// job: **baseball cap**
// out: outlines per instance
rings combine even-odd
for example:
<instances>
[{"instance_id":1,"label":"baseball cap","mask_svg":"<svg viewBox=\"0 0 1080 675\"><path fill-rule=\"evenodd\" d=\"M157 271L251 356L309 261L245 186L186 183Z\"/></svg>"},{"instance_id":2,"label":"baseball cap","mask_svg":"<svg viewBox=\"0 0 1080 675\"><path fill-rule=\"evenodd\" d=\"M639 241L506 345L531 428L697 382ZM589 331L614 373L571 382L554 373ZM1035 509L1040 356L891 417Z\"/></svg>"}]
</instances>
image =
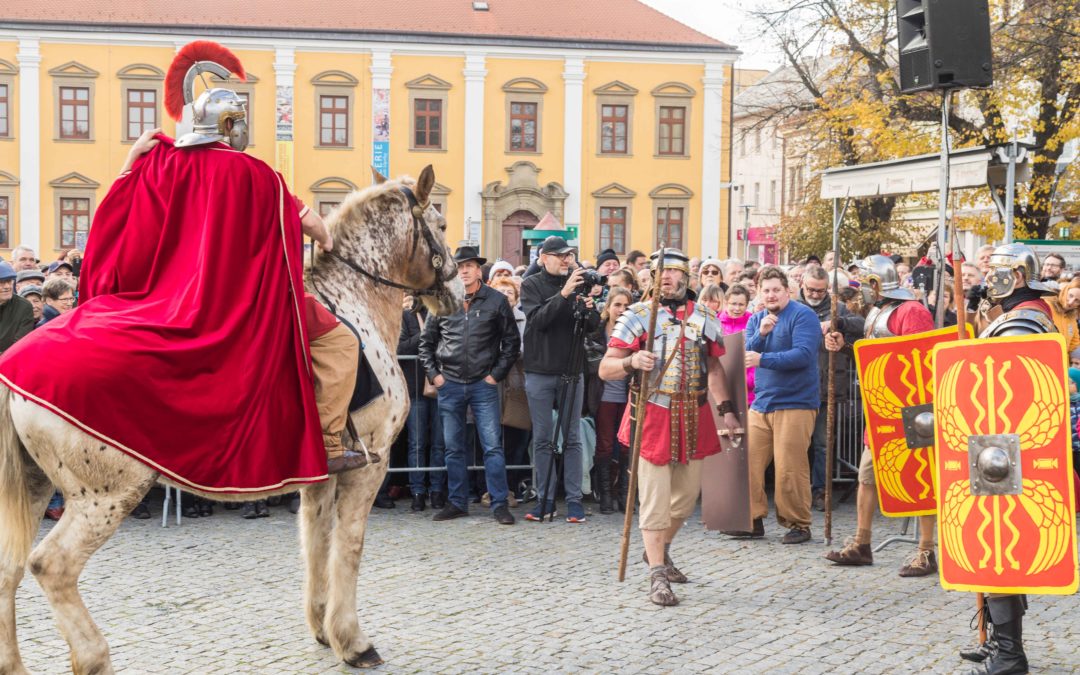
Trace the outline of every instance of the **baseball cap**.
<instances>
[{"instance_id":1,"label":"baseball cap","mask_svg":"<svg viewBox=\"0 0 1080 675\"><path fill-rule=\"evenodd\" d=\"M17 274L12 266L5 261L0 261L0 281L16 280Z\"/></svg>"},{"instance_id":2,"label":"baseball cap","mask_svg":"<svg viewBox=\"0 0 1080 675\"><path fill-rule=\"evenodd\" d=\"M74 271L74 267L70 263L66 261L58 260L50 264L48 270L50 274L54 273L61 267L67 267L70 271Z\"/></svg>"},{"instance_id":3,"label":"baseball cap","mask_svg":"<svg viewBox=\"0 0 1080 675\"><path fill-rule=\"evenodd\" d=\"M559 236L552 236L545 238L540 252L546 254L565 254L573 251L574 249L568 245L565 239Z\"/></svg>"}]
</instances>

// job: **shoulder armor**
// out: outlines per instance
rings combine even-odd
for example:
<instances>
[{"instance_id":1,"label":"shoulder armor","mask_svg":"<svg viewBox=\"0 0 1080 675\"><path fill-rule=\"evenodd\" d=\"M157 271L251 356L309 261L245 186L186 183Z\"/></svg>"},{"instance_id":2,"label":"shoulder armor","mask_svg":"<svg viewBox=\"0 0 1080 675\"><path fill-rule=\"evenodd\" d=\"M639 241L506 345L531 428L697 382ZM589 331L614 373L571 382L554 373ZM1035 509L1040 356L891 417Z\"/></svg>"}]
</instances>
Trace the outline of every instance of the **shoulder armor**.
<instances>
[{"instance_id":1,"label":"shoulder armor","mask_svg":"<svg viewBox=\"0 0 1080 675\"><path fill-rule=\"evenodd\" d=\"M698 326L700 333L707 339L714 341L722 341L722 331L717 314L702 303L695 303L694 307L694 311L690 319L694 324Z\"/></svg>"},{"instance_id":2,"label":"shoulder armor","mask_svg":"<svg viewBox=\"0 0 1080 675\"><path fill-rule=\"evenodd\" d=\"M866 338L876 338L891 337L894 335L888 328L888 322L893 312L899 307L901 303L891 303L885 306L872 308L866 318L864 326L864 334Z\"/></svg>"},{"instance_id":3,"label":"shoulder armor","mask_svg":"<svg viewBox=\"0 0 1080 675\"><path fill-rule=\"evenodd\" d=\"M649 305L643 303L636 303L625 310L616 323L611 336L627 343L632 343L647 332L647 321L650 311Z\"/></svg>"},{"instance_id":4,"label":"shoulder armor","mask_svg":"<svg viewBox=\"0 0 1080 675\"><path fill-rule=\"evenodd\" d=\"M1003 314L992 322L980 333L979 338L985 338L1022 335L1055 333L1057 330L1051 319L1044 312L1033 309L1024 308L1010 311Z\"/></svg>"}]
</instances>

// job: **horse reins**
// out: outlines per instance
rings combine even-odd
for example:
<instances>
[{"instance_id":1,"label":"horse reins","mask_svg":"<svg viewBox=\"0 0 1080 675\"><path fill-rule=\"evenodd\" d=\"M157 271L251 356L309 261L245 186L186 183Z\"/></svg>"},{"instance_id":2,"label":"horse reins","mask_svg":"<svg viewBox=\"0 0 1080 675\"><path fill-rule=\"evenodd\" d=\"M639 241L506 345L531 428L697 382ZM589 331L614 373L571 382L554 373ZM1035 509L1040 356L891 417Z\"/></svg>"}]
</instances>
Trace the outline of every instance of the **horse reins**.
<instances>
[{"instance_id":1,"label":"horse reins","mask_svg":"<svg viewBox=\"0 0 1080 675\"><path fill-rule=\"evenodd\" d=\"M438 251L438 245L430 230L423 221L423 215L430 202L420 203L412 189L402 186L400 190L405 196L409 205L413 224L409 258L415 255L422 234L431 254L430 264L436 273L436 282L428 288L419 288L399 283L368 271L352 259L344 257L334 249L322 253L342 263L352 270L368 278L377 284L411 292L416 295L436 295L442 292L444 284L441 271L445 263L443 256ZM337 314L335 305L330 299L318 286L314 261L314 245L312 251L312 286L333 313Z\"/></svg>"}]
</instances>

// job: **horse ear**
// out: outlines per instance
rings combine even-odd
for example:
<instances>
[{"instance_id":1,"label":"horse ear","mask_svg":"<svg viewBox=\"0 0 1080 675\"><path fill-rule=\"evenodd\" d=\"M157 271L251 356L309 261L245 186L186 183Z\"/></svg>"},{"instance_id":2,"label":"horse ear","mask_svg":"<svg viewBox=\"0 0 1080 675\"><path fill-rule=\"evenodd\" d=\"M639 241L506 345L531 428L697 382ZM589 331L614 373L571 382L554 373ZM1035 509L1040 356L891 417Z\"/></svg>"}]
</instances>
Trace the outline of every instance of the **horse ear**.
<instances>
[{"instance_id":1,"label":"horse ear","mask_svg":"<svg viewBox=\"0 0 1080 675\"><path fill-rule=\"evenodd\" d=\"M435 175L432 165L428 164L422 171L416 183L415 192L416 197L419 203L423 204L427 202L435 182Z\"/></svg>"},{"instance_id":2,"label":"horse ear","mask_svg":"<svg viewBox=\"0 0 1080 675\"><path fill-rule=\"evenodd\" d=\"M380 184L385 183L388 179L384 176L373 166L371 168L373 180L374 184Z\"/></svg>"}]
</instances>

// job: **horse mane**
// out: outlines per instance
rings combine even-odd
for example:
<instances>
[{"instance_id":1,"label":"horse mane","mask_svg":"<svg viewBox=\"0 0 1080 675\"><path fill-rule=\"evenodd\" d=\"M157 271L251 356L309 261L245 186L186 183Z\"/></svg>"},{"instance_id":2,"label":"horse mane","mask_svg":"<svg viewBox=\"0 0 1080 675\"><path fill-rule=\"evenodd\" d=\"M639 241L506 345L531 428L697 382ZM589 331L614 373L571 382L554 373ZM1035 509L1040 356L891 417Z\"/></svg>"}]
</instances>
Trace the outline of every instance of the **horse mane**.
<instances>
[{"instance_id":1,"label":"horse mane","mask_svg":"<svg viewBox=\"0 0 1080 675\"><path fill-rule=\"evenodd\" d=\"M362 189L348 194L331 216L327 219L326 224L335 241L339 238L339 234L349 234L344 229L352 225L358 220L362 219L365 212L382 211L386 200L401 198L400 187L404 186L409 187L415 185L415 179L405 176L397 180L389 180L383 183L371 185Z\"/></svg>"}]
</instances>

